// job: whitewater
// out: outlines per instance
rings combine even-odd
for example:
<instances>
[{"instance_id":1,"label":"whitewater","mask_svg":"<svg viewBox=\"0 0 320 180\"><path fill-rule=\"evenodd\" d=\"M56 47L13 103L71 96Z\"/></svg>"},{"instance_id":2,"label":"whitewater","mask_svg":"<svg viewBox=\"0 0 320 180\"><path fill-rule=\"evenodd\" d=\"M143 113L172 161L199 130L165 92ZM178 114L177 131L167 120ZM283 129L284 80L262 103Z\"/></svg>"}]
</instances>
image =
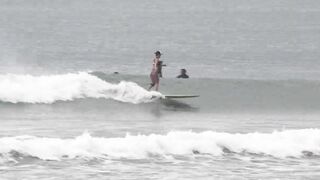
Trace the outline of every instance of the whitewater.
<instances>
[{"instance_id":1,"label":"whitewater","mask_svg":"<svg viewBox=\"0 0 320 180\"><path fill-rule=\"evenodd\" d=\"M169 159L174 159L174 156L180 156L211 155L213 159L217 156L221 156L230 153L235 153L245 155L250 155L273 156L279 158L306 158L312 156L320 156L320 129L302 129L300 130L291 130L277 131L270 133L258 133L236 134L208 131L198 133L189 131L184 131L170 132L164 135L157 134L143 135L132 135L128 134L124 137L109 138L99 137L92 137L89 133L85 133L80 136L70 139L66 139L42 137L36 137L27 135L14 137L2 137L0 140L0 156L8 156L13 152L43 160L53 160L60 161L64 159L85 158L101 158L118 159L122 158L133 159L147 159L155 157Z\"/></svg>"}]
</instances>

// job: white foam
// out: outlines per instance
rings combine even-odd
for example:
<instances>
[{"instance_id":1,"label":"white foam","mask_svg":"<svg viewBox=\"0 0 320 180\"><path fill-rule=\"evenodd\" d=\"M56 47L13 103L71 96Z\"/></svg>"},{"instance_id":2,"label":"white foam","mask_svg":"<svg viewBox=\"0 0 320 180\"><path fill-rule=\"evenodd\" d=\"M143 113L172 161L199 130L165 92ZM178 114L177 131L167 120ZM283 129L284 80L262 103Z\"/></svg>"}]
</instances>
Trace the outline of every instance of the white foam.
<instances>
[{"instance_id":1,"label":"white foam","mask_svg":"<svg viewBox=\"0 0 320 180\"><path fill-rule=\"evenodd\" d=\"M59 75L42 76L20 75L9 74L7 75L0 75L0 101L6 102L17 103L21 102L24 103L52 103L58 101L70 101L79 98L104 98L118 100L118 101L134 103L150 102L153 97L162 97L160 93L154 91L150 92L141 87L135 83L122 81L118 84L112 84L102 80L97 77L87 73L83 72L81 73L74 73Z\"/></svg>"},{"instance_id":2,"label":"white foam","mask_svg":"<svg viewBox=\"0 0 320 180\"><path fill-rule=\"evenodd\" d=\"M314 155L320 155L320 129L302 129L300 130L286 130L278 132L268 133L260 133L234 134L209 131L198 133L189 131L171 132L165 135L154 134L146 135L135 135L137 136L127 135L124 137L112 138L93 137L86 133L73 139L65 139L27 136L11 137L6 137L0 138L0 154L7 154L13 151L47 160L60 160L63 158L88 157L131 158L149 158L153 156L159 156L164 158L176 155L189 156L193 156L195 152L202 154L210 154L214 156L219 156L224 154L225 147L230 151L236 153L244 153L242 152L270 155L276 157L284 158L289 156L296 157L304 156L304 152L310 152Z\"/></svg>"}]
</instances>

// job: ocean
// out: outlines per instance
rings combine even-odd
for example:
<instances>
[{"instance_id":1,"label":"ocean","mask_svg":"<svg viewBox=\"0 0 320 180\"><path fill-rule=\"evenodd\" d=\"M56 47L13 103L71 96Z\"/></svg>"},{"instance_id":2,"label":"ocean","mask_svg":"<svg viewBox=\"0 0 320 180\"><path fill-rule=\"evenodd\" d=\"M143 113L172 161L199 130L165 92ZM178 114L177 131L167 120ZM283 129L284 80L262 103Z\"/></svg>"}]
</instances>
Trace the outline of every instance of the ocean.
<instances>
[{"instance_id":1,"label":"ocean","mask_svg":"<svg viewBox=\"0 0 320 180\"><path fill-rule=\"evenodd\" d=\"M177 0L173 1L139 0L122 1L112 0L41 0L0 0L0 180L117 179L303 179L320 179L320 172L320 26L320 2L315 0L268 0L223 0ZM157 49L163 53L161 58L167 66L163 67L163 76L160 80L160 91L147 91L154 53ZM164 95L201 95L197 98L183 99L164 99ZM186 69L190 79L176 79L182 68Z\"/></svg>"}]
</instances>

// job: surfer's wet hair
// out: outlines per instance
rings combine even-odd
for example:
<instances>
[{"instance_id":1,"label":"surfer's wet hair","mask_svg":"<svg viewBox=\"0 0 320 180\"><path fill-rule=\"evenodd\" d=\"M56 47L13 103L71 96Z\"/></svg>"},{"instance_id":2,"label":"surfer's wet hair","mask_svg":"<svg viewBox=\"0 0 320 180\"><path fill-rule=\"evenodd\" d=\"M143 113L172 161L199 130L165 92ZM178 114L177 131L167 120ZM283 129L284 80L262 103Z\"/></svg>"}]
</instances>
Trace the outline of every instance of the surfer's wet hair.
<instances>
[{"instance_id":1,"label":"surfer's wet hair","mask_svg":"<svg viewBox=\"0 0 320 180\"><path fill-rule=\"evenodd\" d=\"M161 55L163 54L159 51L157 51L153 54L157 55Z\"/></svg>"}]
</instances>

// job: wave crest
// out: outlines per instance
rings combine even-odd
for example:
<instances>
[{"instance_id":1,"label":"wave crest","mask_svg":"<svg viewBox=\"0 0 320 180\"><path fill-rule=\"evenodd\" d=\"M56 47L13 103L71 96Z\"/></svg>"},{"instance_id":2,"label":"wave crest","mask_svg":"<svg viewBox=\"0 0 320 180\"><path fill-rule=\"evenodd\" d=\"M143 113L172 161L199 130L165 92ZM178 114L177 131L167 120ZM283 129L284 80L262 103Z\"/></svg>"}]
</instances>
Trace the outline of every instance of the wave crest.
<instances>
[{"instance_id":1,"label":"wave crest","mask_svg":"<svg viewBox=\"0 0 320 180\"><path fill-rule=\"evenodd\" d=\"M162 97L160 93L154 91L150 92L141 87L135 83L123 81L118 84L112 84L102 80L95 76L84 72L80 73L74 73L59 75L42 76L20 75L9 74L7 75L0 75L0 101L14 103L53 103L57 101L69 101L81 98L101 98L112 99L123 102L137 103L150 102L153 97Z\"/></svg>"}]
</instances>

